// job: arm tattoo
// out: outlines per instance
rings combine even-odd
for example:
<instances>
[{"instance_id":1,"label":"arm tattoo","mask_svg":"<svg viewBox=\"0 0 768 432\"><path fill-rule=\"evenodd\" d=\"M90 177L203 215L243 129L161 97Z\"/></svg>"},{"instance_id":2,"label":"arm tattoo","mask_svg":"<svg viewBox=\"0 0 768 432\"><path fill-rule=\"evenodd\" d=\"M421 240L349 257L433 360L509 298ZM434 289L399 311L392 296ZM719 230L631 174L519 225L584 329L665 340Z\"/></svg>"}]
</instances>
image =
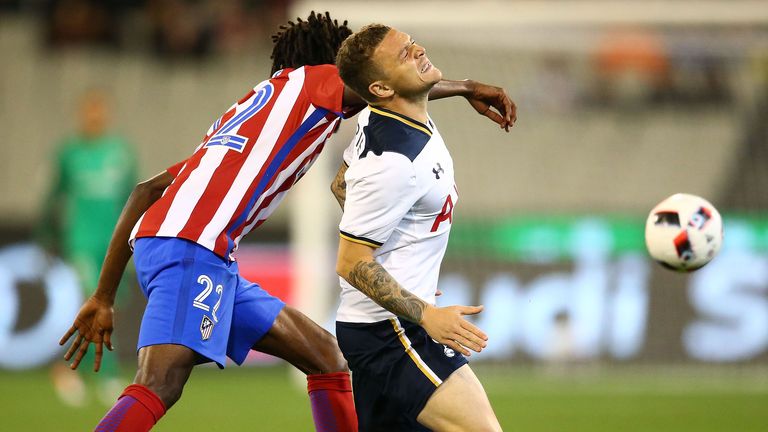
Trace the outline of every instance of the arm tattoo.
<instances>
[{"instance_id":1,"label":"arm tattoo","mask_svg":"<svg viewBox=\"0 0 768 432\"><path fill-rule=\"evenodd\" d=\"M415 323L421 322L426 303L421 299L402 287L378 262L360 261L351 270L347 278L348 282L354 286L385 309L403 318Z\"/></svg>"},{"instance_id":2,"label":"arm tattoo","mask_svg":"<svg viewBox=\"0 0 768 432\"><path fill-rule=\"evenodd\" d=\"M342 163L331 185L331 190L336 198L343 211L346 196L346 184L344 176L347 169L346 163Z\"/></svg>"}]
</instances>

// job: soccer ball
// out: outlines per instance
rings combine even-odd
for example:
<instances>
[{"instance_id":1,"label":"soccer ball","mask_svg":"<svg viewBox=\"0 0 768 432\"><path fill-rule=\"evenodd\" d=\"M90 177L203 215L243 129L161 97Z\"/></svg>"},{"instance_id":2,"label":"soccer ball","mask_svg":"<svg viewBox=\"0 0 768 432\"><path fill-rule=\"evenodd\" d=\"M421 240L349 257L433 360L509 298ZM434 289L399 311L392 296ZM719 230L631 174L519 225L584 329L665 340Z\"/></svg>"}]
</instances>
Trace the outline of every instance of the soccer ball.
<instances>
[{"instance_id":1,"label":"soccer ball","mask_svg":"<svg viewBox=\"0 0 768 432\"><path fill-rule=\"evenodd\" d=\"M678 193L664 200L652 209L646 222L645 233L646 246L651 257L665 267L678 271L689 272L701 268L713 259L720 249L723 238L722 218L714 206L703 198L694 195Z\"/></svg>"}]
</instances>

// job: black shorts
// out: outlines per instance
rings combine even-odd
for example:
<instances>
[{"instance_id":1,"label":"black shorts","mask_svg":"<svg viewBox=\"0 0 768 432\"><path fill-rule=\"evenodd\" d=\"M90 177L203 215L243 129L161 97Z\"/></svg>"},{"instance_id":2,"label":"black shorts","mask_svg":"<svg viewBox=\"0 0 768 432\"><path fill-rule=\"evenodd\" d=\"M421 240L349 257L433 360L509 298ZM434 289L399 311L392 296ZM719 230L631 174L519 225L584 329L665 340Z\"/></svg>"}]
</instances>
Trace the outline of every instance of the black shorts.
<instances>
[{"instance_id":1,"label":"black shorts","mask_svg":"<svg viewBox=\"0 0 768 432\"><path fill-rule=\"evenodd\" d=\"M433 340L421 326L406 321L394 319L372 323L356 323L336 322L338 344L347 361L352 372L353 391L360 432L387 432L426 431L430 430L416 422L416 418L439 385L467 361L462 355Z\"/></svg>"}]
</instances>

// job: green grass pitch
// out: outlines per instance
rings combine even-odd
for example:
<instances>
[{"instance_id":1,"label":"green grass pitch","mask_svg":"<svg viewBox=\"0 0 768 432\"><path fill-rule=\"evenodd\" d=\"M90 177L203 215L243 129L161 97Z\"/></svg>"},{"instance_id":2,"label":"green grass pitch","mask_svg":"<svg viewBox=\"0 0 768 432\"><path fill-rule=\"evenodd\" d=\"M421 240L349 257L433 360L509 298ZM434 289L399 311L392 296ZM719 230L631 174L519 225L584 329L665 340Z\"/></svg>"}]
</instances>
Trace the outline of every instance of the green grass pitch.
<instances>
[{"instance_id":1,"label":"green grass pitch","mask_svg":"<svg viewBox=\"0 0 768 432\"><path fill-rule=\"evenodd\" d=\"M690 432L768 432L768 371L764 368L667 368L629 366L605 368L581 367L574 369L554 369L489 365L477 365L475 370L485 386L502 426L508 431L671 432ZM158 424L156 431L224 432L233 431L313 431L306 391L288 373L287 367L232 368L222 371L212 368L200 368L194 372L181 400ZM2 415L0 431L62 432L91 430L106 410L95 402L82 409L65 408L55 397L45 370L28 372L0 372L0 404Z\"/></svg>"}]
</instances>

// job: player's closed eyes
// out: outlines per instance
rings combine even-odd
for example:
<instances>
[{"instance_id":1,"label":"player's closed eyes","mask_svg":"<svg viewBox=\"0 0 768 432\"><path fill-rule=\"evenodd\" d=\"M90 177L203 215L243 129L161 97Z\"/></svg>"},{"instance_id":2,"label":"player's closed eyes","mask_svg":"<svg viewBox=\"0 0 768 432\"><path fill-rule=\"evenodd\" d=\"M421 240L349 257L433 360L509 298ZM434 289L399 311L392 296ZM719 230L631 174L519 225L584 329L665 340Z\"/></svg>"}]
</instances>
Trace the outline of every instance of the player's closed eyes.
<instances>
[{"instance_id":1,"label":"player's closed eyes","mask_svg":"<svg viewBox=\"0 0 768 432\"><path fill-rule=\"evenodd\" d=\"M407 60L409 52L409 49L415 44L415 40L411 40L409 44L405 46L405 47L402 52L401 56L401 60L403 61Z\"/></svg>"}]
</instances>

